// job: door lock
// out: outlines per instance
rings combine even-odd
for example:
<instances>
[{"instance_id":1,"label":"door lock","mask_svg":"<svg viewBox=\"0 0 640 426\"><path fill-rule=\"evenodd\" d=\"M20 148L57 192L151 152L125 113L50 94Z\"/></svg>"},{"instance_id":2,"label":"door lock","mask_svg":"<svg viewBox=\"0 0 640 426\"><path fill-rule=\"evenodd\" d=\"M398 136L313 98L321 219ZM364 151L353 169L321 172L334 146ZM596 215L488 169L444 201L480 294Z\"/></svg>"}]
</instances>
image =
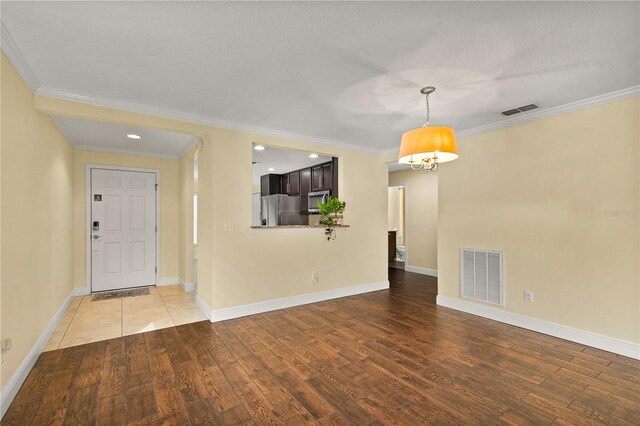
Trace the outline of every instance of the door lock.
<instances>
[{"instance_id":1,"label":"door lock","mask_svg":"<svg viewBox=\"0 0 640 426\"><path fill-rule=\"evenodd\" d=\"M92 239L93 238L95 240L99 239L100 238L102 237L98 235L93 235Z\"/></svg>"}]
</instances>

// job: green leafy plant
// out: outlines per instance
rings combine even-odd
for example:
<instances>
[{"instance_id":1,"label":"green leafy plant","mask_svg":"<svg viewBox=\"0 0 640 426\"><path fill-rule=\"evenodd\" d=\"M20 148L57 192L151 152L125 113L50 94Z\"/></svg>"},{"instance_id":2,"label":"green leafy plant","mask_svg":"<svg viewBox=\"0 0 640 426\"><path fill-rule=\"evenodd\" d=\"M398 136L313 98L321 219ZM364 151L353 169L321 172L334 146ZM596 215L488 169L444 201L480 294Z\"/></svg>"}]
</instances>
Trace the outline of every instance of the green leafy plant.
<instances>
[{"instance_id":1,"label":"green leafy plant","mask_svg":"<svg viewBox=\"0 0 640 426\"><path fill-rule=\"evenodd\" d=\"M340 201L338 197L329 197L326 203L318 202L318 208L321 215L321 219L319 223L325 227L325 235L328 241L336 238L335 227L340 224L342 218L342 214L344 211L346 206L346 202Z\"/></svg>"}]
</instances>

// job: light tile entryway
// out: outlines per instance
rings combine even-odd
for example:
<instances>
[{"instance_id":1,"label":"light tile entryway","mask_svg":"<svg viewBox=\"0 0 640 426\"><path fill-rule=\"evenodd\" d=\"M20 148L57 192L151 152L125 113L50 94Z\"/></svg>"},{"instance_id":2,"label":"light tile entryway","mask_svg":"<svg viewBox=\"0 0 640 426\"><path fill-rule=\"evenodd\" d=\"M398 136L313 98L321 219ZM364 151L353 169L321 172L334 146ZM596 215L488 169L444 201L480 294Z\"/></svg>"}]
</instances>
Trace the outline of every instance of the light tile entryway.
<instances>
[{"instance_id":1,"label":"light tile entryway","mask_svg":"<svg viewBox=\"0 0 640 426\"><path fill-rule=\"evenodd\" d=\"M99 341L199 321L206 319L196 305L194 292L185 293L181 287L177 285L172 286L152 287L149 295L91 302L92 295L75 297L43 350L47 351Z\"/></svg>"}]
</instances>

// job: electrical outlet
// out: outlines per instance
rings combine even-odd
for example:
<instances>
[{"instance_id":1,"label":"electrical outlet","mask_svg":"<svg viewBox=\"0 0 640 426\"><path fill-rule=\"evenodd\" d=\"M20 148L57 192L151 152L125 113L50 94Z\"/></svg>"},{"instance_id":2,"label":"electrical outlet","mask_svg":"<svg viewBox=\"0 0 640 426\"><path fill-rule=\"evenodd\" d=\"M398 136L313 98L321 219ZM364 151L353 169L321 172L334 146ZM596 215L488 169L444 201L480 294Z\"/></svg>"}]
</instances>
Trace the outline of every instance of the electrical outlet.
<instances>
[{"instance_id":1,"label":"electrical outlet","mask_svg":"<svg viewBox=\"0 0 640 426\"><path fill-rule=\"evenodd\" d=\"M12 340L9 338L2 340L1 348L1 352L4 353L12 349Z\"/></svg>"},{"instance_id":2,"label":"electrical outlet","mask_svg":"<svg viewBox=\"0 0 640 426\"><path fill-rule=\"evenodd\" d=\"M235 228L234 224L232 223L225 223L224 226L224 232L234 232Z\"/></svg>"},{"instance_id":3,"label":"electrical outlet","mask_svg":"<svg viewBox=\"0 0 640 426\"><path fill-rule=\"evenodd\" d=\"M524 300L527 302L534 302L534 293L531 291L525 291L524 294Z\"/></svg>"},{"instance_id":4,"label":"electrical outlet","mask_svg":"<svg viewBox=\"0 0 640 426\"><path fill-rule=\"evenodd\" d=\"M318 285L319 283L319 277L317 272L312 272L311 277L311 284L314 285Z\"/></svg>"}]
</instances>

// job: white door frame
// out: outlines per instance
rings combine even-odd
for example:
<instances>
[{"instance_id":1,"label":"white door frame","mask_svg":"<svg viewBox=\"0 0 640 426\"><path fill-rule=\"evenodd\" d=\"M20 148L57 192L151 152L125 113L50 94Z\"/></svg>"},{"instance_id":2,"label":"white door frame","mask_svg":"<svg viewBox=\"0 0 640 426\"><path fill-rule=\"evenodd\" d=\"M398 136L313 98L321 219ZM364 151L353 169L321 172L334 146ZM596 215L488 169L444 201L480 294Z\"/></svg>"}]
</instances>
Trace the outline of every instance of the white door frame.
<instances>
[{"instance_id":1,"label":"white door frame","mask_svg":"<svg viewBox=\"0 0 640 426\"><path fill-rule=\"evenodd\" d=\"M404 207L403 205L404 215L403 219L404 221L404 236L405 256L404 265L406 270L408 263L408 243L409 239L407 226L408 228L409 210L408 205L409 203L407 194L408 192L408 182L397 182L395 183L389 183L388 186L389 188L396 187L404 187Z\"/></svg>"},{"instance_id":2,"label":"white door frame","mask_svg":"<svg viewBox=\"0 0 640 426\"><path fill-rule=\"evenodd\" d=\"M85 218L85 249L86 259L85 263L86 275L86 283L85 288L86 294L91 294L92 290L91 286L92 276L91 236L89 231L91 227L91 173L92 169L99 169L117 171L126 171L154 173L157 187L155 199L156 199L156 221L157 231L155 235L156 257L156 261L155 284L157 285L159 281L160 271L160 233L161 229L160 224L160 170L156 169L151 169L108 165L86 164L85 177Z\"/></svg>"}]
</instances>

